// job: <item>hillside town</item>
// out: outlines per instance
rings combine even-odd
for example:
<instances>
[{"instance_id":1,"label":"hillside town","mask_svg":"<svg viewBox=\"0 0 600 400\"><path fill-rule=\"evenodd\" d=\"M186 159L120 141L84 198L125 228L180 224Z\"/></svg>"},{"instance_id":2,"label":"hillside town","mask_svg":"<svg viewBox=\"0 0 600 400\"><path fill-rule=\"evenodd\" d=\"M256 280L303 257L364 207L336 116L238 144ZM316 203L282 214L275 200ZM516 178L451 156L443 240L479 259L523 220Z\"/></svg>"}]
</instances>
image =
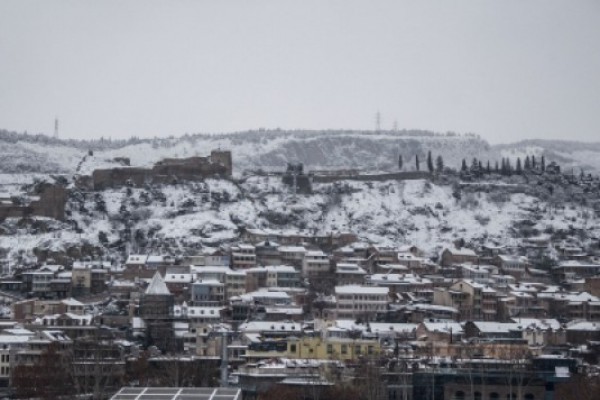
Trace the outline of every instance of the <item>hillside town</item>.
<instances>
[{"instance_id":1,"label":"hillside town","mask_svg":"<svg viewBox=\"0 0 600 400\"><path fill-rule=\"evenodd\" d=\"M242 399L328 399L345 398L393 400L444 399L569 399L574 386L597 373L600 354L600 240L550 231L506 241L469 243L459 239L434 255L423 249L423 243L380 243L364 240L359 232L341 231L322 234L290 229L268 229L245 227L236 240L226 240L215 246L202 246L195 252L130 251L122 261L90 257L59 263L46 259L33 266L14 265L0 278L1 320L0 388L5 396L47 398L75 396L132 399L138 395L123 393L121 387L233 387ZM299 166L291 165L281 178L296 197L311 192L310 180ZM471 167L455 173L473 191L486 169L474 160ZM186 176L201 181L207 177L202 169L194 176L192 163L169 161L171 177L182 167ZM127 187L125 175L138 176L141 172L124 169L117 175L102 171L104 186L110 178ZM540 172L526 159L531 176L556 181L560 171ZM381 179L423 179L423 177L398 175ZM160 174L154 177L162 185L175 184ZM343 179L366 179L354 173L343 172ZM223 152L226 165L231 176L231 155ZM429 171L444 180L442 167ZM578 184L593 184L595 179L582 177Z\"/></svg>"}]
</instances>

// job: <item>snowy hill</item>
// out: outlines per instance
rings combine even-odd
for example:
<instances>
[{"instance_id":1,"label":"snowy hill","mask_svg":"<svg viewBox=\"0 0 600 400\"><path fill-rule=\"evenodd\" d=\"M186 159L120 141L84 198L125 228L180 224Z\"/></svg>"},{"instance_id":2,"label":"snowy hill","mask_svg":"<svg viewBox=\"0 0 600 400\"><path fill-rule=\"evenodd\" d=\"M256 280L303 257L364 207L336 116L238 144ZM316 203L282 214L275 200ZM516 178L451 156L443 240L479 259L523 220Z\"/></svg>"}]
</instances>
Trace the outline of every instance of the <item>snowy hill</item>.
<instances>
[{"instance_id":1,"label":"snowy hill","mask_svg":"<svg viewBox=\"0 0 600 400\"><path fill-rule=\"evenodd\" d=\"M518 221L534 221L530 231L541 234L562 231L588 238L600 235L594 212L582 202L557 208L557 202L569 202L573 195L554 184L552 199L548 198L547 183L526 185L547 191L542 196L534 189L510 194L501 187L468 190L460 189L456 177L442 185L426 181L341 182L315 184L313 194L295 197L277 176L241 176L244 170L282 170L288 161L303 162L308 170L324 168L355 168L396 171L398 154L403 155L405 171L413 169L415 154L424 161L428 151L443 156L446 166L459 167L462 159L496 160L502 157L522 157L528 154L545 155L547 162L555 160L567 165L585 160L587 167L598 165L600 145L539 141L493 147L475 136L441 135L418 131L384 132L380 133L344 131L326 132L292 131L245 132L228 135L195 135L167 139L114 141L63 141L41 136L25 136L0 131L0 172L0 192L7 198L23 191L23 186L40 180L53 181L58 178L51 174L64 174L70 183L74 174L89 174L96 168L121 165L114 158L129 157L132 166L149 166L166 157L184 157L209 154L211 149L220 148L233 150L235 180L219 180L163 186L113 189L100 192L81 192L71 184L65 223L44 218L25 220L9 218L0 223L0 260L7 258L13 263L36 261L36 256L73 258L104 256L120 259L131 249L143 251L194 252L197 248L235 241L244 228L259 228L322 234L339 231L351 231L359 234L363 240L381 243L414 244L434 255L443 245L459 239L475 243L490 241L505 243L520 237Z\"/></svg>"},{"instance_id":2,"label":"snowy hill","mask_svg":"<svg viewBox=\"0 0 600 400\"><path fill-rule=\"evenodd\" d=\"M356 232L362 240L385 244L414 244L426 250L430 256L437 254L441 247L461 238L474 244L487 242L510 243L520 237L518 222L525 220L533 221L534 226L528 228L539 234L553 232L584 232L587 237L600 236L600 226L588 217L594 212L582 206L557 210L534 196L521 193L507 194L502 191L464 191L457 197L456 186L435 184L425 180L373 182L346 181L315 185L313 194L295 196L276 176L253 176L239 183L210 179L204 182L152 187L148 189L125 188L93 193L73 192L68 204L70 219L64 223L41 218L27 223L11 218L1 224L0 248L10 260L34 261L36 255L71 258L103 256L121 260L128 250L150 252L191 253L204 246L212 246L237 240L243 228L257 228L321 234L348 231Z\"/></svg>"},{"instance_id":3,"label":"snowy hill","mask_svg":"<svg viewBox=\"0 0 600 400\"><path fill-rule=\"evenodd\" d=\"M414 131L384 132L380 133L351 131L253 131L221 135L188 135L178 138L135 140L124 142L95 141L91 142L63 141L41 136L27 136L14 134L7 140L8 133L0 132L1 157L0 172L36 172L78 174L89 174L95 169L119 165L113 160L118 157L129 157L132 166L149 166L164 158L199 156L205 156L213 149L219 148L232 150L235 173L239 174L246 169L283 169L288 162L302 162L310 169L335 168L355 168L396 170L398 155L402 154L407 169L412 168L417 154L423 161L428 151L437 155L442 154L447 166L458 167L462 158L496 159L496 155L486 142L474 136L443 135L430 132ZM94 154L88 156L88 149Z\"/></svg>"},{"instance_id":4,"label":"snowy hill","mask_svg":"<svg viewBox=\"0 0 600 400\"><path fill-rule=\"evenodd\" d=\"M386 131L378 133L370 131L275 131L251 131L216 135L200 134L160 139L132 139L118 141L100 140L91 141L59 140L40 135L34 136L0 131L0 173L31 172L78 174L89 174L95 169L120 165L114 158L125 157L131 159L131 165L147 167L164 158L171 158L209 155L211 149L221 148L232 151L235 175L239 175L246 169L282 170L288 162L303 162L308 169L341 168L358 168L374 170L396 170L398 155L402 155L406 169L414 168L415 155L424 160L428 151L443 156L446 166L458 168L463 158L469 160L475 157L485 162L489 160L493 163L503 157L517 158L532 154L538 156L545 155L547 161L557 161L566 168L581 168L589 172L600 173L600 143L588 143L535 140L506 145L492 146L475 135L438 134L425 131ZM94 155L87 155L90 149Z\"/></svg>"}]
</instances>

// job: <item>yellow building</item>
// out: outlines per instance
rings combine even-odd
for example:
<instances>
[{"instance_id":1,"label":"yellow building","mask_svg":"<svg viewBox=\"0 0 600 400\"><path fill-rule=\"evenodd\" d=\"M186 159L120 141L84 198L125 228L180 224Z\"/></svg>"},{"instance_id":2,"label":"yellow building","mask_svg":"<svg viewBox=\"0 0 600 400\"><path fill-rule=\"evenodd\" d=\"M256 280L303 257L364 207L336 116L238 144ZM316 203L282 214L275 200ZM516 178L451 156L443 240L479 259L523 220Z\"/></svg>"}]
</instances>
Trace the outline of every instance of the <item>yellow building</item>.
<instances>
[{"instance_id":1,"label":"yellow building","mask_svg":"<svg viewBox=\"0 0 600 400\"><path fill-rule=\"evenodd\" d=\"M247 359L281 358L304 359L336 360L345 361L354 360L366 356L374 356L381 353L381 346L377 340L363 339L329 338L324 340L319 337L305 337L301 338L291 337L290 338L275 340L264 340L259 342L251 343L248 347L246 354Z\"/></svg>"}]
</instances>

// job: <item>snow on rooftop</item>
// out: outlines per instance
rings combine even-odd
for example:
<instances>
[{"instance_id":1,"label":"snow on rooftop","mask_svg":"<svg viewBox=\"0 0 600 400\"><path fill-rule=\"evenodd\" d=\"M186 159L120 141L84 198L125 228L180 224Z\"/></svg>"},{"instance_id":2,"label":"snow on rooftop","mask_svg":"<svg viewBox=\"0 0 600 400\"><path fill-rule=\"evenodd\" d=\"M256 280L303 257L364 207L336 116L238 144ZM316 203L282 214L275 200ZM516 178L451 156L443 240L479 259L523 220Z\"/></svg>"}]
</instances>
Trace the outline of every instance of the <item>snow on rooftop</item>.
<instances>
[{"instance_id":1,"label":"snow on rooftop","mask_svg":"<svg viewBox=\"0 0 600 400\"><path fill-rule=\"evenodd\" d=\"M373 286L349 285L343 286L335 286L335 294L364 294L383 295L383 294L387 295L389 292L389 288L385 287Z\"/></svg>"},{"instance_id":2,"label":"snow on rooftop","mask_svg":"<svg viewBox=\"0 0 600 400\"><path fill-rule=\"evenodd\" d=\"M157 271L151 281L148 287L145 292L145 294L152 295L167 295L171 294L165 283L165 282L159 272Z\"/></svg>"}]
</instances>

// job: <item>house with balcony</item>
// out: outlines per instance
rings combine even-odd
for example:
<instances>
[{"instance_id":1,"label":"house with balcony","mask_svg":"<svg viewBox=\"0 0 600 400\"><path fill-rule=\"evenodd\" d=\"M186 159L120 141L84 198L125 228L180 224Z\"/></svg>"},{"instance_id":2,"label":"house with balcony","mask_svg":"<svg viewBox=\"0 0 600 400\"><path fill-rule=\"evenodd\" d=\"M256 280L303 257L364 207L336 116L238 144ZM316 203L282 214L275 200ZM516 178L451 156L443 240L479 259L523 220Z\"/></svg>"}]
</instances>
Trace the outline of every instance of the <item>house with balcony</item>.
<instances>
[{"instance_id":1,"label":"house with balcony","mask_svg":"<svg viewBox=\"0 0 600 400\"><path fill-rule=\"evenodd\" d=\"M337 318L351 318L367 317L371 319L379 312L383 312L387 309L387 305L389 301L389 288L376 286L345 285L345 286L335 286L336 310Z\"/></svg>"}]
</instances>

